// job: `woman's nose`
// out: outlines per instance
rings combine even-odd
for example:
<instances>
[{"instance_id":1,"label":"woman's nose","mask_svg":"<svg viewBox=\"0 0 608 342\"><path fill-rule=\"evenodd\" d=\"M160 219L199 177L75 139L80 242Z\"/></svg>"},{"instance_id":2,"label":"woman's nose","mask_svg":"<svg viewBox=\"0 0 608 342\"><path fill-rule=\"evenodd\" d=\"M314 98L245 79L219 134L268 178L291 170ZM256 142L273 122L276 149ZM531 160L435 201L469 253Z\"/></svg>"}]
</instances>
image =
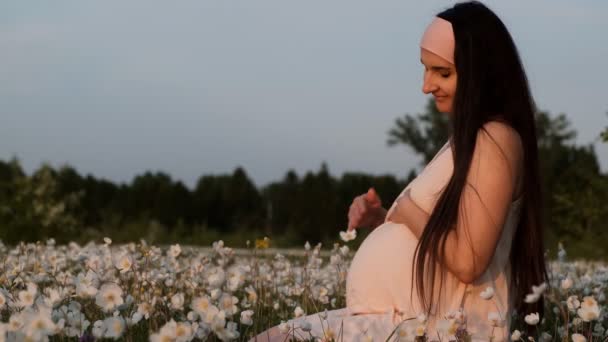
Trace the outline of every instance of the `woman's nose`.
<instances>
[{"instance_id":1,"label":"woman's nose","mask_svg":"<svg viewBox=\"0 0 608 342\"><path fill-rule=\"evenodd\" d=\"M427 94L433 92L437 90L437 86L431 79L429 74L429 76L425 75L424 77L422 89L423 93Z\"/></svg>"}]
</instances>

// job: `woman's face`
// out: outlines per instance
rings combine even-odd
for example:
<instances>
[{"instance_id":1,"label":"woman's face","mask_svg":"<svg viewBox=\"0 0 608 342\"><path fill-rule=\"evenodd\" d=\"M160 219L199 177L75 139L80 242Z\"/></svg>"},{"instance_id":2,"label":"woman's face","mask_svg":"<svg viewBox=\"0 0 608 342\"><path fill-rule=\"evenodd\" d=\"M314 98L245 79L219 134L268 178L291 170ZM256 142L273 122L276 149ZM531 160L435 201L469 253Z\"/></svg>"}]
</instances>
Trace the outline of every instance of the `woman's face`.
<instances>
[{"instance_id":1,"label":"woman's face","mask_svg":"<svg viewBox=\"0 0 608 342\"><path fill-rule=\"evenodd\" d=\"M454 97L456 92L457 76L456 70L454 65L443 58L421 47L421 62L424 66L424 74L422 91L426 94L432 93L435 99L437 110L444 113L451 113L453 104Z\"/></svg>"}]
</instances>

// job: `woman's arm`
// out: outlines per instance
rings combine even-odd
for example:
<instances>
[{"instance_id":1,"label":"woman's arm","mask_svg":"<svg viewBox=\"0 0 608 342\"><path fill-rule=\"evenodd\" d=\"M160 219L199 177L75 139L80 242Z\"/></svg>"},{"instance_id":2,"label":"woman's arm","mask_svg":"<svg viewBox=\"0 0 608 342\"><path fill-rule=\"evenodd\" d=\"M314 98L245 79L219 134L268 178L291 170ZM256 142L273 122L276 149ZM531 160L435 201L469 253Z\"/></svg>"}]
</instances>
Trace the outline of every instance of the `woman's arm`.
<instances>
[{"instance_id":1,"label":"woman's arm","mask_svg":"<svg viewBox=\"0 0 608 342\"><path fill-rule=\"evenodd\" d=\"M515 171L521 162L523 152L518 134L507 125L495 121L484 125L487 131L479 130L474 153L466 184L462 192L456 226L447 236L443 263L449 271L465 283L471 283L485 271L492 258L510 207L516 182ZM408 191L399 201L395 212L391 214L391 220L405 224L419 240L429 218L429 214L419 207L411 198Z\"/></svg>"}]
</instances>

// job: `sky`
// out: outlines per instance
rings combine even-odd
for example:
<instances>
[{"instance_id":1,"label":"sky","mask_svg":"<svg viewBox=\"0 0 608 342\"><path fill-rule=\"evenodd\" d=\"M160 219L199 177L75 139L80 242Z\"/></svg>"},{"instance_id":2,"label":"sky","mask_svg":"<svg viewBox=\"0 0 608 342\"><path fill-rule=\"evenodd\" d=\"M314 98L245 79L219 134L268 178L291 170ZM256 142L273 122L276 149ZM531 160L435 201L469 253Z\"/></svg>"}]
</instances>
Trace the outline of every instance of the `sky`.
<instances>
[{"instance_id":1,"label":"sky","mask_svg":"<svg viewBox=\"0 0 608 342\"><path fill-rule=\"evenodd\" d=\"M146 171L164 171L192 188L201 175L231 173L240 165L258 186L281 180L290 168L300 174L319 170L322 162L327 162L331 174L339 178L344 172L363 172L376 175L391 174L404 179L411 168L420 168L422 159L405 145L387 147L387 133L398 117L422 112L428 99L421 91L423 68L419 61L419 38L435 14L451 5L453 1L357 0L290 0L70 1L11 1L0 3L0 159L7 160L16 155L29 173L45 162L57 167L67 163L82 173L119 182L127 182ZM483 2L500 16L516 42L538 107L554 115L565 112L578 133L576 144L591 144L608 123L608 46L606 42L608 2L596 0L499 0ZM608 144L594 143L603 173L608 170Z\"/></svg>"}]
</instances>

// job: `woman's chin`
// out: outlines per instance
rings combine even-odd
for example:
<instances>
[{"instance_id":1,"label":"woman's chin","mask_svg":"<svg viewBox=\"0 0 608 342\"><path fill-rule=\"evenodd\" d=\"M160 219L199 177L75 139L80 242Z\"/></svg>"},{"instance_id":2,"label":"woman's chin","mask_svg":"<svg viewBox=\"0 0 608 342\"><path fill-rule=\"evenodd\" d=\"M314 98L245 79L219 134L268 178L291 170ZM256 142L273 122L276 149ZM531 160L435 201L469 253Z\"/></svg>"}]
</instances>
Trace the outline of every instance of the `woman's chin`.
<instances>
[{"instance_id":1,"label":"woman's chin","mask_svg":"<svg viewBox=\"0 0 608 342\"><path fill-rule=\"evenodd\" d=\"M438 112L442 113L446 113L448 112L448 108L443 104L439 103L436 103L436 107Z\"/></svg>"},{"instance_id":2,"label":"woman's chin","mask_svg":"<svg viewBox=\"0 0 608 342\"><path fill-rule=\"evenodd\" d=\"M451 109L450 106L445 103L444 103L437 101L435 102L438 113L439 112L442 113L450 114L451 113Z\"/></svg>"}]
</instances>

